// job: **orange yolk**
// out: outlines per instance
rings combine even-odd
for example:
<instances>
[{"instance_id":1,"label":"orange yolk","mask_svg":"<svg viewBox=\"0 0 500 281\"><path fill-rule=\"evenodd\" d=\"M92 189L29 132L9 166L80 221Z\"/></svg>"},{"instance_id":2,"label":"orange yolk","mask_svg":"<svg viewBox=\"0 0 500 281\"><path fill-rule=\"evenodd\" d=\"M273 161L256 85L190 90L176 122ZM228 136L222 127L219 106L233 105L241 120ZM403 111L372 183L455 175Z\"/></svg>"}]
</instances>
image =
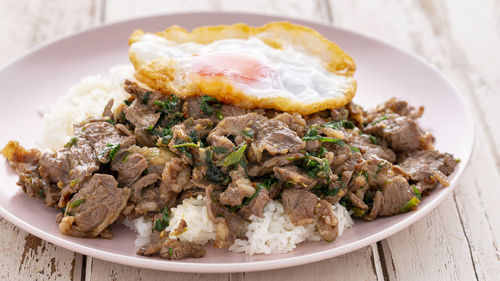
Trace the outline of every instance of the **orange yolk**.
<instances>
[{"instance_id":1,"label":"orange yolk","mask_svg":"<svg viewBox=\"0 0 500 281\"><path fill-rule=\"evenodd\" d=\"M250 84L271 76L271 71L267 64L256 57L250 54L230 52L219 52L217 53L213 53L198 55L192 58L192 70L196 73L202 76L223 76L230 77L238 81L248 84Z\"/></svg>"}]
</instances>

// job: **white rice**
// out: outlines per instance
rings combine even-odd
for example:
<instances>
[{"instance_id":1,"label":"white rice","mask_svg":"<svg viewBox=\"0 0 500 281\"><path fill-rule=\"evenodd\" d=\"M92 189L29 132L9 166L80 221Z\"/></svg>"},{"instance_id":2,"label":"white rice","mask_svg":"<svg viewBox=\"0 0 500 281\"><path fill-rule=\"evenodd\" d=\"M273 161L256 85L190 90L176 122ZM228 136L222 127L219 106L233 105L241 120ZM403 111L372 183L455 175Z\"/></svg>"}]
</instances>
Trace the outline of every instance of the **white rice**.
<instances>
[{"instance_id":1,"label":"white rice","mask_svg":"<svg viewBox=\"0 0 500 281\"><path fill-rule=\"evenodd\" d=\"M115 101L113 109L129 96L122 87L125 79L133 80L134 67L128 63L127 65L118 65L111 68L108 77L104 77L97 75L85 77L77 84L70 88L69 92L55 103L43 106L40 110L43 117L43 123L42 138L37 144L40 148L45 149L57 150L63 147L65 143L69 140L73 132L73 124L82 121L88 117L101 116L104 108L109 99L113 98Z\"/></svg>"},{"instance_id":2,"label":"white rice","mask_svg":"<svg viewBox=\"0 0 500 281\"><path fill-rule=\"evenodd\" d=\"M251 222L249 225L246 233L248 240L236 239L234 244L228 249L235 252L244 252L249 255L253 255L258 253L273 254L288 252L294 249L296 245L304 241L319 241L320 237L312 224L304 226L294 226L291 222L289 217L284 211L282 204L277 201L271 201L265 206L262 218L252 215L250 218Z\"/></svg>"},{"instance_id":3,"label":"white rice","mask_svg":"<svg viewBox=\"0 0 500 281\"><path fill-rule=\"evenodd\" d=\"M270 201L266 206L263 213L264 217L251 216L251 222L246 233L248 240L236 239L235 243L228 249L234 252L244 252L249 255L261 253L268 254L274 254L288 252L294 249L296 245L304 241L318 241L321 239L319 235L312 224L305 226L294 226L284 211L282 204L277 201ZM203 196L198 195L198 197L186 199L179 205L175 208L171 208L171 216L170 225L164 230L169 231L176 229L182 218L187 222L187 228L183 233L177 236L171 234L170 238L177 238L182 241L194 242L203 245L209 241L215 239L215 226L210 220L208 216L205 200ZM339 222L338 228L339 236L342 235L345 229L352 226L353 222L347 210L341 204L336 204L332 208Z\"/></svg>"},{"instance_id":4,"label":"white rice","mask_svg":"<svg viewBox=\"0 0 500 281\"><path fill-rule=\"evenodd\" d=\"M43 126L42 139L38 144L40 148L58 150L68 141L73 132L73 124L92 116L100 116L108 100L113 98L115 102L113 109L129 96L124 90L123 85L125 79L133 80L134 68L130 65L119 65L110 69L109 77L89 76L82 79L80 83L72 87L67 94L53 104L45 106L41 109L43 120ZM277 201L271 201L265 206L263 219L253 215L246 234L248 240L237 239L229 250L253 255L258 253L271 254L288 252L294 249L296 245L304 241L317 241L321 238L312 225L302 226L294 226L284 211L282 204ZM202 245L215 238L215 226L209 219L204 197L200 195L196 198L185 199L180 205L171 209L171 219L167 231L175 230L182 218L187 222L187 228L183 233L177 236L171 235L169 236L184 241L194 242ZM131 221L126 220L122 223L137 233L135 246L142 246L151 240L153 224L142 217ZM345 230L354 224L349 213L342 205L337 204L331 207L338 220L338 236L342 235Z\"/></svg>"},{"instance_id":5,"label":"white rice","mask_svg":"<svg viewBox=\"0 0 500 281\"><path fill-rule=\"evenodd\" d=\"M210 240L215 240L215 226L208 217L207 209L204 197L199 194L197 198L192 198L184 199L183 202L176 207L171 209L171 217L169 225L165 230L168 231L172 231L176 229L183 218L187 224L186 230L178 236L176 236L171 233L168 237L173 238L177 238L182 241L194 242L198 244L204 245Z\"/></svg>"},{"instance_id":6,"label":"white rice","mask_svg":"<svg viewBox=\"0 0 500 281\"><path fill-rule=\"evenodd\" d=\"M338 236L341 236L347 228L351 228L354 223L354 222L351 217L349 212L343 205L336 203L338 204L332 205L333 212L336 217L338 221Z\"/></svg>"},{"instance_id":7,"label":"white rice","mask_svg":"<svg viewBox=\"0 0 500 281\"><path fill-rule=\"evenodd\" d=\"M312 224L304 226L294 226L291 222L289 217L284 211L282 204L277 201L271 201L265 206L263 219L253 215L250 217L251 222L246 233L248 240L236 239L235 243L228 249L235 252L244 252L249 255L253 255L258 253L271 254L285 253L291 251L300 243L304 241L317 241L322 240ZM353 222L347 210L341 204L335 204L332 208L338 220L338 236L342 235L345 229L352 226Z\"/></svg>"},{"instance_id":8,"label":"white rice","mask_svg":"<svg viewBox=\"0 0 500 281\"><path fill-rule=\"evenodd\" d=\"M145 221L143 216L139 218L131 221L127 219L126 219L121 223L123 224L131 229L137 233L137 236L135 241L135 245L138 247L142 246L149 242L151 239L152 232L152 228L153 226L151 221Z\"/></svg>"}]
</instances>

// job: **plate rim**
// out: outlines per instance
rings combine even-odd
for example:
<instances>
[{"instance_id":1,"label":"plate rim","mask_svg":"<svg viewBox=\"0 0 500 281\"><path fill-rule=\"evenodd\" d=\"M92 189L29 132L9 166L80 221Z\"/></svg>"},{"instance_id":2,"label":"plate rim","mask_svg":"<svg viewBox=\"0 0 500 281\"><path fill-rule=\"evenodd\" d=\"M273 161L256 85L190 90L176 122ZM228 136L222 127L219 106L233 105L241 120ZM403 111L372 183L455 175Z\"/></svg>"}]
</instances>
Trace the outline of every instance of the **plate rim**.
<instances>
[{"instance_id":1,"label":"plate rim","mask_svg":"<svg viewBox=\"0 0 500 281\"><path fill-rule=\"evenodd\" d=\"M467 152L462 159L460 167L448 187L423 209L418 211L413 215L383 230L365 238L337 248L299 256L294 256L261 261L252 261L228 264L224 263L188 263L155 259L146 259L119 254L89 247L76 242L66 240L40 230L18 218L0 205L0 215L8 221L27 232L53 244L75 252L108 261L135 267L165 271L200 273L214 273L247 272L267 270L283 268L312 263L342 255L352 252L387 238L417 222L437 207L456 187L457 183L463 176L465 171L470 164L470 160L475 144L476 126L474 125L472 111L465 97L452 81L437 68L422 57L398 46L392 45L373 36L346 28L298 18L277 16L277 15L246 12L191 12L167 13L140 17L108 23L89 28L73 33L56 37L27 50L20 55L12 59L0 67L0 74L20 61L41 50L55 44L78 36L114 26L171 16L178 16L193 17L201 15L210 16L233 16L258 17L269 21L284 20L309 26L318 25L324 28L336 29L354 36L365 38L397 51L416 60L430 70L447 84L454 92L464 107L467 122L471 133L466 140L470 145Z\"/></svg>"}]
</instances>

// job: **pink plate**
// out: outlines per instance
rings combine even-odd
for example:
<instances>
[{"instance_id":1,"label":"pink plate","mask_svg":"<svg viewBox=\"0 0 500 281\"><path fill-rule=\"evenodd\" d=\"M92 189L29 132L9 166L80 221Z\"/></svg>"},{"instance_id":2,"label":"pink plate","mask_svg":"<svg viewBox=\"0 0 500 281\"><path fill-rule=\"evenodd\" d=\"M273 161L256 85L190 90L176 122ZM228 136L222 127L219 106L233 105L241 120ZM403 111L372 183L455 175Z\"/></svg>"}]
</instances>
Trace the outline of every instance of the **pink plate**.
<instances>
[{"instance_id":1,"label":"pink plate","mask_svg":"<svg viewBox=\"0 0 500 281\"><path fill-rule=\"evenodd\" d=\"M441 202L455 187L468 162L473 145L473 126L470 112L464 100L454 87L433 67L413 55L373 39L348 31L315 23L269 16L231 13L191 13L160 16L133 20L105 26L70 36L35 49L0 70L1 99L0 112L2 131L0 146L5 145L9 139L19 140L24 146L32 147L40 134L41 120L36 110L40 105L57 99L84 76L100 73L107 74L109 67L127 62L127 38L136 27L149 31L158 31L175 24L189 29L203 25L229 24L243 22L252 25L261 25L267 22L286 20L309 26L336 42L356 60L357 68L358 92L354 101L366 106L372 106L394 96L408 101L414 105L425 105L426 112L419 122L436 136L436 148L452 153L462 160L451 179L451 186L447 188L438 188L429 196L425 197L418 210L394 217L380 218L370 223L359 221L341 237L332 243L310 242L301 244L292 252L286 254L248 256L210 247L204 258L172 261L136 256L134 244L135 234L122 226L113 226L114 237L112 241L100 239L79 239L60 234L54 221L56 210L45 207L41 200L34 200L25 195L16 184L17 177L4 160L0 163L0 215L21 228L47 241L74 251L101 259L133 266L162 270L188 272L232 272L265 270L300 265L333 257L353 251L385 238L407 227L427 214Z\"/></svg>"}]
</instances>

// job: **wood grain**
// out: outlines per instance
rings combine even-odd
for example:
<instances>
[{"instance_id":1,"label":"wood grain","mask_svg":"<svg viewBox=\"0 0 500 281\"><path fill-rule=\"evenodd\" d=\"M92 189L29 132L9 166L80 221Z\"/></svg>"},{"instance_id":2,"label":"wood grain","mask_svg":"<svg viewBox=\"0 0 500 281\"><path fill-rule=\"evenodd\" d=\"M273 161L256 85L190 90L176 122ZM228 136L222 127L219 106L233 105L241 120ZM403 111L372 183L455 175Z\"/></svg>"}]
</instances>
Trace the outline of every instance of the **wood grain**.
<instances>
[{"instance_id":1,"label":"wood grain","mask_svg":"<svg viewBox=\"0 0 500 281\"><path fill-rule=\"evenodd\" d=\"M0 217L0 250L2 254L0 257L0 280L80 280L81 276L81 266L82 256L73 252L53 245L21 230Z\"/></svg>"},{"instance_id":2,"label":"wood grain","mask_svg":"<svg viewBox=\"0 0 500 281\"><path fill-rule=\"evenodd\" d=\"M13 0L2 0L0 4L0 34L2 34L2 42L0 45L0 63L4 63L16 56L21 54L30 48L44 42L75 32L94 26L99 23L100 17L100 1L95 0L91 1L81 0L74 1L54 0L55 1L47 0L23 1Z\"/></svg>"},{"instance_id":3,"label":"wood grain","mask_svg":"<svg viewBox=\"0 0 500 281\"><path fill-rule=\"evenodd\" d=\"M61 36L94 26L99 22L100 3L96 1L74 1L70 2L62 0L53 1L47 0L31 1L4 0L0 1L0 34L2 34L2 41L0 45L0 64L3 64L26 51L27 49ZM0 217L0 271L0 280L80 280L82 275L82 256L71 251L55 246L21 230Z\"/></svg>"},{"instance_id":4,"label":"wood grain","mask_svg":"<svg viewBox=\"0 0 500 281\"><path fill-rule=\"evenodd\" d=\"M279 0L275 1L261 0L246 0L242 1L224 0L196 1L198 0L177 0L173 1L155 0L148 0L147 2L128 0L124 1L118 0L106 0L105 16L106 22L113 22L121 20L139 17L155 15L166 13L186 12L207 11L224 11L245 12L278 15L305 19L320 22L327 22L328 18L326 9L322 9L322 1Z\"/></svg>"},{"instance_id":5,"label":"wood grain","mask_svg":"<svg viewBox=\"0 0 500 281\"><path fill-rule=\"evenodd\" d=\"M471 1L384 1L359 4L351 1L331 1L332 13L335 24L357 30L412 51L422 56L441 70L452 80L469 102L472 108L477 128L476 144L470 164L453 196L423 220L382 242L389 280L421 280L429 276L436 276L440 280L488 280L500 276L500 260L499 249L500 231L499 226L500 220L496 219L498 199L500 196L498 167L500 163L497 149L500 135L496 127L499 119L497 107L500 97L495 91L500 86L498 76L500 68L498 51L500 47L498 30L494 24L498 17L498 9L493 9L494 1L475 2Z\"/></svg>"}]
</instances>

